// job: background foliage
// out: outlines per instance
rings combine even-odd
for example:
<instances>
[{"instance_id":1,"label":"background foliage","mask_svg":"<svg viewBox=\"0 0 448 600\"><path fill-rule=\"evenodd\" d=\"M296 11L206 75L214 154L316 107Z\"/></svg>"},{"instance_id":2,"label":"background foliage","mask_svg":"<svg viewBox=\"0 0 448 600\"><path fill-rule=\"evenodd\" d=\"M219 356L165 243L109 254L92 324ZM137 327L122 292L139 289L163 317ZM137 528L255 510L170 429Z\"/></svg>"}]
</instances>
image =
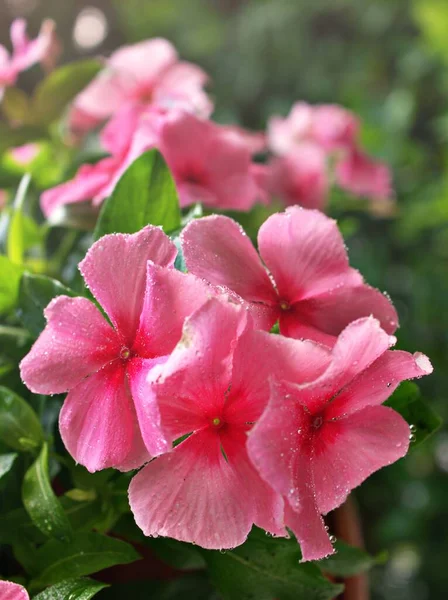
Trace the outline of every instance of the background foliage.
<instances>
[{"instance_id":1,"label":"background foliage","mask_svg":"<svg viewBox=\"0 0 448 600\"><path fill-rule=\"evenodd\" d=\"M271 113L286 114L294 100L340 103L359 114L364 123L362 136L368 150L392 166L397 199L396 214L386 219L370 214L363 205L339 194L332 199L330 213L338 217L349 247L352 264L360 269L371 284L388 290L400 314L399 344L404 350L421 350L432 359L436 372L420 384L424 396L446 421L448 414L447 390L448 322L448 243L448 6L445 0L193 0L129 0L101 1L1 0L0 5L0 43L7 43L9 23L16 14L26 15L35 34L43 17L54 17L65 47L61 62L111 51L124 42L166 35L185 58L200 63L212 76L217 120L262 129ZM387 548L390 561L372 571L373 598L389 600L435 600L446 598L448 550L448 432L442 430L399 463L372 476L355 495L361 507L368 550L374 554ZM101 531L108 531L113 522L120 528L121 502L125 502L126 476L105 472L85 480L85 473L70 463L62 474L72 480L60 483L73 494L64 496L63 512L53 511L56 519L48 542L51 551L58 554L64 536L85 536L78 543L101 549ZM12 212L6 218L17 221L8 254L15 265L26 255L36 271L55 276L74 289L80 290L75 268L88 243L84 235L57 227L48 232L25 215ZM25 435L18 432L12 446L5 447L0 470L0 506L2 514L15 507L24 472L45 468L39 465L45 446L36 454L43 435L53 434L59 399L32 397L44 431L31 413ZM7 320L1 330L0 383L29 398L12 365L32 341L27 333L11 335ZM109 30L101 44L90 50L77 46L72 40L73 23L81 8L87 4L103 10ZM34 307L37 315L56 292L45 278L23 282L19 293L25 321ZM43 557L29 553L30 530L24 510L15 516L23 531L13 550L17 559L31 562L30 569L40 573L35 590L55 577L51 570L40 569ZM186 581L161 585L159 598L174 598L193 589L195 597L211 598L208 583L197 574ZM43 187L58 179L51 153L59 152L59 166L63 150L49 143L45 162L38 164L32 186ZM10 268L9 290L0 289L1 310L23 272L0 256L2 273ZM17 185L21 172L1 168L0 187ZM131 562L133 549L116 547L102 554L98 569L111 566L106 557L121 551ZM40 75L34 71L24 74L19 82L24 90L31 91ZM194 559L166 549L176 568ZM95 534L79 531L80 522L87 532L93 508L100 532ZM66 154L64 167L69 173L83 158ZM0 528L5 543L14 521L10 518ZM27 251L44 236L46 240L43 253ZM41 515L43 525L31 535L45 535L47 515ZM89 582L76 598L89 598L88 589L97 584ZM79 571L70 577L88 575L81 561ZM117 597L109 590L100 592L98 597ZM213 559L196 555L196 561L207 560L213 570ZM35 335L43 324L32 318ZM51 459L50 467L56 474L59 464ZM18 400L17 411L27 411ZM0 229L7 226L3 215ZM1 492L8 483L8 495Z\"/></svg>"}]
</instances>

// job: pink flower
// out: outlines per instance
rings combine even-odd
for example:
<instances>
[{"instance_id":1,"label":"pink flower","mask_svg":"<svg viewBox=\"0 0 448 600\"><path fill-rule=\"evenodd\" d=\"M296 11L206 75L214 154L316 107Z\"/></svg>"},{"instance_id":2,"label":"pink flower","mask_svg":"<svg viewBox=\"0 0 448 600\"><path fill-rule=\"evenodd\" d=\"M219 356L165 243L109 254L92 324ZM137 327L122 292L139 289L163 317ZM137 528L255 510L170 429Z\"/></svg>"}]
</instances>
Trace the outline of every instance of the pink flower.
<instances>
[{"instance_id":1,"label":"pink flower","mask_svg":"<svg viewBox=\"0 0 448 600\"><path fill-rule=\"evenodd\" d=\"M125 470L137 467L147 461L150 454L166 450L166 443L156 435L158 430L145 406L146 398L141 395L140 382L150 369L172 351L180 337L184 319L211 295L202 282L171 268L176 255L176 247L159 228L147 226L135 235L116 234L104 236L92 246L79 267L86 283L111 322L112 327L92 302L85 298L60 296L52 300L45 310L47 326L21 364L21 375L26 385L35 393L46 394L69 392L62 408L59 425L62 438L70 454L90 471L113 467Z\"/></svg>"},{"instance_id":2,"label":"pink flower","mask_svg":"<svg viewBox=\"0 0 448 600\"><path fill-rule=\"evenodd\" d=\"M353 147L359 130L359 123L354 115L340 106L334 105L322 105L312 106L303 102L295 104L287 118L272 117L268 124L268 140L270 148L275 154L282 155L286 154L304 142L311 142L317 144L326 152L331 152L335 150L347 150Z\"/></svg>"},{"instance_id":3,"label":"pink flower","mask_svg":"<svg viewBox=\"0 0 448 600\"><path fill-rule=\"evenodd\" d=\"M270 400L266 410L250 433L248 443L249 455L260 474L285 500L285 523L294 533L300 543L304 560L316 560L332 553L333 549L321 515L326 514L343 503L350 492L375 471L394 462L406 454L409 444L409 425L391 408L380 406L403 380L430 374L433 368L425 355L387 350L394 341L380 327L374 318L364 318L350 324L340 335L332 353L331 361L324 373L312 383L300 385L279 380L272 383Z\"/></svg>"},{"instance_id":4,"label":"pink flower","mask_svg":"<svg viewBox=\"0 0 448 600\"><path fill-rule=\"evenodd\" d=\"M292 150L284 156L274 159L271 165L270 188L274 197L281 198L286 205L298 204L307 208L316 208L323 211L327 198L329 185L328 180L326 155L319 146L309 143L303 143Z\"/></svg>"},{"instance_id":5,"label":"pink flower","mask_svg":"<svg viewBox=\"0 0 448 600\"><path fill-rule=\"evenodd\" d=\"M46 58L52 44L54 25L52 21L44 21L40 32L38 36L35 40L29 40L26 33L26 22L22 19L17 19L12 23L10 32L13 49L12 55L10 55L4 46L0 45L0 99L4 88L14 84L20 72L25 71L38 62L43 62Z\"/></svg>"},{"instance_id":6,"label":"pink flower","mask_svg":"<svg viewBox=\"0 0 448 600\"><path fill-rule=\"evenodd\" d=\"M176 112L168 116L163 123L160 130L159 148L173 173L182 207L198 202L207 206L238 210L247 210L257 201L258 189L251 171L251 153L246 142L226 129L208 121L203 121L191 114L183 112Z\"/></svg>"},{"instance_id":7,"label":"pink flower","mask_svg":"<svg viewBox=\"0 0 448 600\"><path fill-rule=\"evenodd\" d=\"M157 105L165 108L180 107L189 109L208 118L213 106L202 88L209 78L198 66L185 62L179 62L177 52L170 42L160 38L156 38L129 46L125 46L113 53L106 63L106 67L75 100L72 116L73 125L89 127L93 124L97 124L113 115L125 104Z\"/></svg>"},{"instance_id":8,"label":"pink flower","mask_svg":"<svg viewBox=\"0 0 448 600\"><path fill-rule=\"evenodd\" d=\"M261 226L258 236L258 246L262 262L247 236L238 224L229 218L215 215L192 221L182 232L182 244L185 260L189 271L213 284L230 289L249 303L260 327L269 330L279 318L281 333L290 337L310 339L332 346L337 335L354 319L374 314L388 333L393 333L398 325L398 317L392 304L383 294L365 284L359 272L349 266L347 254L343 240L334 221L317 211L291 207L283 213L274 214Z\"/></svg>"},{"instance_id":9,"label":"pink flower","mask_svg":"<svg viewBox=\"0 0 448 600\"><path fill-rule=\"evenodd\" d=\"M170 441L189 436L171 451L150 462L131 482L129 493L130 504L137 523L146 535L170 537L212 549L231 548L244 543L253 523L276 535L285 536L282 501L261 479L249 461L246 449L247 433L263 411L269 396L268 376L273 372L288 380L297 370L297 364L305 364L301 381L310 381L321 373L328 353L312 343L300 343L253 329L249 315L243 307L212 298L185 321L182 339L165 364L153 370L148 381L151 391L148 395L156 404L160 412L160 423L165 436Z\"/></svg>"},{"instance_id":10,"label":"pink flower","mask_svg":"<svg viewBox=\"0 0 448 600\"><path fill-rule=\"evenodd\" d=\"M13 148L9 151L12 157L18 164L25 166L32 162L37 155L39 154L40 148L39 144L35 143L30 143L17 147Z\"/></svg>"},{"instance_id":11,"label":"pink flower","mask_svg":"<svg viewBox=\"0 0 448 600\"><path fill-rule=\"evenodd\" d=\"M134 105L127 105L111 120L101 133L101 143L113 155L103 159L92 165L86 164L81 166L73 179L45 191L41 196L40 202L42 210L46 217L54 216L54 211L64 205L92 200L94 205L98 205L111 194L123 173L140 154L154 146L157 140L156 134L147 131L144 139L140 138L140 142L137 153L132 146L133 138L141 116L141 109Z\"/></svg>"},{"instance_id":12,"label":"pink flower","mask_svg":"<svg viewBox=\"0 0 448 600\"><path fill-rule=\"evenodd\" d=\"M0 583L0 600L29 600L29 596L25 588L18 584L11 582L2 580Z\"/></svg>"},{"instance_id":13,"label":"pink flower","mask_svg":"<svg viewBox=\"0 0 448 600\"><path fill-rule=\"evenodd\" d=\"M383 163L374 161L357 149L352 149L336 166L336 175L339 186L356 195L379 199L383 200L390 199L392 195L391 174L389 168Z\"/></svg>"}]
</instances>

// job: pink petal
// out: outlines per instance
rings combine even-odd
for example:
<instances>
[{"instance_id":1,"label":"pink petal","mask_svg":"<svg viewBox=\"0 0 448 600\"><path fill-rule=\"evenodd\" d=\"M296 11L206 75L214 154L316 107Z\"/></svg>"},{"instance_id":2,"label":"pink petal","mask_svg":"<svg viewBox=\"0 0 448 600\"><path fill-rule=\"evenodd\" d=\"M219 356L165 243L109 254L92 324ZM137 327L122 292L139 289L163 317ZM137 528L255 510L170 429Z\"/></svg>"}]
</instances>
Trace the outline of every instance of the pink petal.
<instances>
[{"instance_id":1,"label":"pink petal","mask_svg":"<svg viewBox=\"0 0 448 600\"><path fill-rule=\"evenodd\" d=\"M142 105L131 103L125 105L114 115L101 132L100 137L102 146L112 154L123 156L128 150L143 110Z\"/></svg>"},{"instance_id":2,"label":"pink petal","mask_svg":"<svg viewBox=\"0 0 448 600\"><path fill-rule=\"evenodd\" d=\"M232 367L232 351L246 324L246 311L237 305L211 298L184 323L182 338L164 365L151 371L150 379L154 386L162 416L162 422L171 432L173 440L180 436L205 426L222 411L231 379Z\"/></svg>"},{"instance_id":3,"label":"pink petal","mask_svg":"<svg viewBox=\"0 0 448 600\"><path fill-rule=\"evenodd\" d=\"M178 62L166 70L155 86L153 98L157 104L169 110L177 108L192 112L204 119L209 118L213 110L213 103L202 88L207 84L209 79L207 74L198 66L187 62Z\"/></svg>"},{"instance_id":4,"label":"pink petal","mask_svg":"<svg viewBox=\"0 0 448 600\"><path fill-rule=\"evenodd\" d=\"M214 431L206 430L193 435L175 448L172 452L161 456L154 460L135 476L130 485L129 492L129 501L137 524L147 536L165 536L199 545L204 548L211 549L233 548L243 543L246 539L256 515L255 505L248 501L248 490L231 464L227 462L221 452L219 436Z\"/></svg>"},{"instance_id":5,"label":"pink petal","mask_svg":"<svg viewBox=\"0 0 448 600\"><path fill-rule=\"evenodd\" d=\"M191 221L182 233L182 247L187 267L189 271L217 286L224 286L232 290L249 302L262 302L268 304L273 304L277 302L277 296L270 280L252 244L240 225L228 217L215 215Z\"/></svg>"},{"instance_id":6,"label":"pink petal","mask_svg":"<svg viewBox=\"0 0 448 600\"><path fill-rule=\"evenodd\" d=\"M119 356L121 345L116 334L92 302L84 298L72 298L60 296L51 301L44 312L47 321L47 325L30 351L20 364L21 376L24 382L34 393L47 394L62 393L74 387L85 377Z\"/></svg>"},{"instance_id":7,"label":"pink petal","mask_svg":"<svg viewBox=\"0 0 448 600\"><path fill-rule=\"evenodd\" d=\"M380 326L379 322L371 316L356 321L347 326L339 336L333 349L331 361L326 371L312 383L301 386L301 400L312 413L323 409L331 399L380 357L395 342L395 338L391 338Z\"/></svg>"},{"instance_id":8,"label":"pink petal","mask_svg":"<svg viewBox=\"0 0 448 600\"><path fill-rule=\"evenodd\" d=\"M171 439L167 439L162 428L160 412L157 400L154 394L151 386L148 382L148 376L153 368L157 365L161 365L167 360L168 356L164 356L153 359L146 359L134 358L129 362L128 367L129 384L136 411L138 422L143 440L150 455L154 457L164 453L171 449Z\"/></svg>"},{"instance_id":9,"label":"pink petal","mask_svg":"<svg viewBox=\"0 0 448 600\"><path fill-rule=\"evenodd\" d=\"M182 329L185 319L209 299L213 294L212 288L194 275L182 273L176 270L158 266L148 260L146 286L143 307L141 313L140 322L133 349L139 356L148 357L162 356L170 353L179 341L182 335Z\"/></svg>"},{"instance_id":10,"label":"pink petal","mask_svg":"<svg viewBox=\"0 0 448 600\"><path fill-rule=\"evenodd\" d=\"M94 123L103 121L119 110L128 99L127 94L131 78L127 74L114 69L107 69L100 72L82 92L75 98L74 107L79 113L90 117Z\"/></svg>"},{"instance_id":11,"label":"pink petal","mask_svg":"<svg viewBox=\"0 0 448 600\"><path fill-rule=\"evenodd\" d=\"M0 596L1 600L29 600L29 596L25 588L18 584L12 582L6 581L0 581Z\"/></svg>"},{"instance_id":12,"label":"pink petal","mask_svg":"<svg viewBox=\"0 0 448 600\"><path fill-rule=\"evenodd\" d=\"M37 63L44 61L51 45L54 26L53 21L45 21L37 38L33 40L29 39L26 33L26 21L22 19L15 19L11 26L11 38L13 49L12 64L17 73L25 70Z\"/></svg>"},{"instance_id":13,"label":"pink petal","mask_svg":"<svg viewBox=\"0 0 448 600\"><path fill-rule=\"evenodd\" d=\"M87 378L69 392L60 413L59 424L62 439L68 451L76 461L82 464L91 472L113 467L122 470L126 470L140 466L149 459L138 428L135 412L125 379L126 367L124 363L117 360Z\"/></svg>"},{"instance_id":14,"label":"pink petal","mask_svg":"<svg viewBox=\"0 0 448 600\"><path fill-rule=\"evenodd\" d=\"M360 410L366 407L381 404L391 395L403 380L422 377L432 372L432 367L427 357L418 353L414 355L403 351L387 351L361 373L335 398L326 411L326 418L338 418Z\"/></svg>"},{"instance_id":15,"label":"pink petal","mask_svg":"<svg viewBox=\"0 0 448 600\"><path fill-rule=\"evenodd\" d=\"M352 113L337 105L320 105L314 107L312 123L311 134L314 140L323 147L326 151L343 150L350 150L354 147L359 130L359 121Z\"/></svg>"},{"instance_id":16,"label":"pink petal","mask_svg":"<svg viewBox=\"0 0 448 600\"><path fill-rule=\"evenodd\" d=\"M311 135L313 120L313 107L303 102L294 104L288 117L284 118L274 116L269 119L268 128L268 141L270 149L277 155L283 155L289 152L298 144L311 139Z\"/></svg>"},{"instance_id":17,"label":"pink petal","mask_svg":"<svg viewBox=\"0 0 448 600\"><path fill-rule=\"evenodd\" d=\"M297 401L300 397L296 387L289 384L272 384L270 401L264 413L249 435L247 444L249 456L262 478L270 484L275 491L287 499L290 507L285 506L285 524L292 529L300 543L304 560L320 559L334 551L316 505L312 469L312 449L308 435L308 417L303 406Z\"/></svg>"},{"instance_id":18,"label":"pink petal","mask_svg":"<svg viewBox=\"0 0 448 600\"><path fill-rule=\"evenodd\" d=\"M44 192L41 196L40 202L42 210L45 216L48 217L59 207L68 204L85 201L99 196L103 198L106 196L104 190L109 183L119 165L116 158L108 157L93 165L85 164L78 171L73 179L52 188Z\"/></svg>"},{"instance_id":19,"label":"pink petal","mask_svg":"<svg viewBox=\"0 0 448 600\"><path fill-rule=\"evenodd\" d=\"M163 266L172 266L176 255L176 250L175 246L160 228L149 225L134 234L112 234L104 236L91 247L79 267L86 283L95 297L107 313L125 345L132 346L137 329L143 305L146 282L146 264L149 259Z\"/></svg>"},{"instance_id":20,"label":"pink petal","mask_svg":"<svg viewBox=\"0 0 448 600\"><path fill-rule=\"evenodd\" d=\"M394 307L389 299L379 291L364 284L356 286L343 286L329 290L317 296L295 303L289 311L285 311L281 314L280 321L281 332L286 335L299 338L306 337L333 346L335 339L331 342L331 335L335 337L350 323L360 318L372 315L379 320L382 328L388 333L393 333L398 326L398 316ZM330 336L327 340L319 335L321 333Z\"/></svg>"},{"instance_id":21,"label":"pink petal","mask_svg":"<svg viewBox=\"0 0 448 600\"><path fill-rule=\"evenodd\" d=\"M353 271L349 268L347 255L343 240L337 227L336 222L317 211L291 207L283 213L274 214L261 226L258 236L258 243L261 256L274 278L281 299L293 303L319 294L349 281L352 283L355 279Z\"/></svg>"},{"instance_id":22,"label":"pink petal","mask_svg":"<svg viewBox=\"0 0 448 600\"><path fill-rule=\"evenodd\" d=\"M162 76L166 70L176 62L177 58L177 52L173 46L169 41L162 38L154 38L131 45L123 46L112 54L109 60L109 66L116 70L127 74L130 78L130 82L144 86L149 90L153 87L158 78Z\"/></svg>"},{"instance_id":23,"label":"pink petal","mask_svg":"<svg viewBox=\"0 0 448 600\"><path fill-rule=\"evenodd\" d=\"M292 150L286 155L271 162L270 185L270 190L273 196L279 198L287 205L293 205L298 204L306 208L324 210L328 194L329 183L327 171L327 157L320 147L310 143L304 143Z\"/></svg>"},{"instance_id":24,"label":"pink petal","mask_svg":"<svg viewBox=\"0 0 448 600\"><path fill-rule=\"evenodd\" d=\"M382 406L369 406L340 420L327 422L322 426L315 444L315 453L313 459L314 478L317 502L320 512L325 514L343 503L350 492L378 469L391 464L406 454L409 444L409 426L401 416L390 408Z\"/></svg>"},{"instance_id":25,"label":"pink petal","mask_svg":"<svg viewBox=\"0 0 448 600\"><path fill-rule=\"evenodd\" d=\"M239 475L242 486L249 490L251 495L250 500L255 506L256 515L254 519L255 525L276 536L288 537L284 523L284 503L282 497L273 490L260 476L249 459L246 448L247 436L246 429L228 428L222 430L220 437L223 450L228 461Z\"/></svg>"},{"instance_id":26,"label":"pink petal","mask_svg":"<svg viewBox=\"0 0 448 600\"><path fill-rule=\"evenodd\" d=\"M391 174L387 165L383 163L374 161L361 152L355 149L336 165L336 175L338 183L341 187L356 195L379 199L387 199L392 197L392 191Z\"/></svg>"},{"instance_id":27,"label":"pink petal","mask_svg":"<svg viewBox=\"0 0 448 600\"><path fill-rule=\"evenodd\" d=\"M328 366L331 356L327 349L312 342L295 340L253 329L248 327L238 341L233 356L232 387L227 399L225 411L225 417L226 421L242 426L248 422L255 422L261 415L269 399L269 386L265 384L271 376L280 381L290 381L296 383L303 383L312 381L322 374Z\"/></svg>"}]
</instances>

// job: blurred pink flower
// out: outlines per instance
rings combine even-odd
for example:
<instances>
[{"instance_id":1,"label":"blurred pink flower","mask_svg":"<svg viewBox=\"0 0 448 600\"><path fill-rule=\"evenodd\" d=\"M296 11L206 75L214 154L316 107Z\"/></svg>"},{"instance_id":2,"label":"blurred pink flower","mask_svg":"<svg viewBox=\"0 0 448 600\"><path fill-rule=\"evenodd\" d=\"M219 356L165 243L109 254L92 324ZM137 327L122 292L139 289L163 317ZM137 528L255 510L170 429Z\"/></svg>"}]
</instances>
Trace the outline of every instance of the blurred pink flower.
<instances>
[{"instance_id":1,"label":"blurred pink flower","mask_svg":"<svg viewBox=\"0 0 448 600\"><path fill-rule=\"evenodd\" d=\"M390 199L392 196L391 173L387 165L373 160L359 150L354 148L336 164L336 176L339 186L357 196L363 196L375 199L384 200Z\"/></svg>"},{"instance_id":2,"label":"blurred pink flower","mask_svg":"<svg viewBox=\"0 0 448 600\"><path fill-rule=\"evenodd\" d=\"M171 43L164 39L156 38L133 45L125 46L113 53L106 63L105 69L79 94L75 100L70 118L71 126L75 129L87 130L112 116L126 104L155 105L166 109L179 108L189 110L207 118L214 107L203 89L209 78L202 69L191 63L179 61L177 53Z\"/></svg>"},{"instance_id":3,"label":"blurred pink flower","mask_svg":"<svg viewBox=\"0 0 448 600\"><path fill-rule=\"evenodd\" d=\"M180 338L184 319L210 297L209 287L194 277L172 269L177 249L161 229L149 225L136 234L114 234L103 237L92 246L79 267L85 281L112 324L105 319L94 303L85 298L61 296L54 298L45 310L47 325L20 366L23 381L34 393L49 394L68 392L59 419L61 436L70 454L91 472L110 467L127 470L140 466L149 459L150 454L157 454L167 449L165 440L158 434L159 430L146 406L147 398L142 392L141 382L153 366L166 359Z\"/></svg>"},{"instance_id":4,"label":"blurred pink flower","mask_svg":"<svg viewBox=\"0 0 448 600\"><path fill-rule=\"evenodd\" d=\"M433 368L425 355L387 350L396 341L381 329L377 320L370 317L352 322L340 335L333 349L330 362L321 376L311 383L298 385L297 379L291 383L284 379L271 381L271 395L267 408L249 435L248 446L249 456L261 475L285 500L285 523L294 532L300 544L304 560L316 560L334 552L332 545L321 516L338 507L345 501L349 493L375 471L394 462L406 454L409 444L410 427L399 414L390 408L380 406L392 393L401 381L429 374Z\"/></svg>"},{"instance_id":5,"label":"blurred pink flower","mask_svg":"<svg viewBox=\"0 0 448 600\"><path fill-rule=\"evenodd\" d=\"M359 128L359 122L354 115L345 109L337 105L319 105L313 106L303 102L295 103L287 118L271 117L268 124L268 143L270 148L275 154L282 155L286 154L304 142L311 142L318 145L327 152L338 150L348 150L354 146Z\"/></svg>"},{"instance_id":6,"label":"blurred pink flower","mask_svg":"<svg viewBox=\"0 0 448 600\"><path fill-rule=\"evenodd\" d=\"M48 20L43 23L39 34L37 38L33 40L29 39L26 33L26 22L22 19L17 19L12 23L10 33L13 50L11 56L4 46L0 45L0 100L5 87L14 85L20 72L25 71L35 64L46 60L51 49L52 42L54 38L54 23Z\"/></svg>"},{"instance_id":7,"label":"blurred pink flower","mask_svg":"<svg viewBox=\"0 0 448 600\"><path fill-rule=\"evenodd\" d=\"M12 157L15 161L21 165L25 166L31 162L38 155L40 148L37 143L29 143L22 146L13 148L9 151Z\"/></svg>"},{"instance_id":8,"label":"blurred pink flower","mask_svg":"<svg viewBox=\"0 0 448 600\"><path fill-rule=\"evenodd\" d=\"M278 319L282 335L301 339L310 339L332 346L340 332L353 320L374 314L388 333L393 333L398 325L398 317L390 300L377 290L365 284L360 273L349 266L347 252L336 222L318 211L292 207L284 212L272 215L261 227L258 234L258 247L261 259L240 226L228 217L215 215L198 219L188 224L181 235L184 258L189 271L215 285L232 290L249 304L260 327L269 330Z\"/></svg>"},{"instance_id":9,"label":"blurred pink flower","mask_svg":"<svg viewBox=\"0 0 448 600\"><path fill-rule=\"evenodd\" d=\"M270 180L270 190L273 196L279 198L287 205L298 204L306 208L316 208L323 211L326 203L329 187L326 156L323 150L315 144L309 143L301 143L284 156L274 158L271 163Z\"/></svg>"},{"instance_id":10,"label":"blurred pink flower","mask_svg":"<svg viewBox=\"0 0 448 600\"><path fill-rule=\"evenodd\" d=\"M251 153L246 139L225 127L221 127L209 121L204 121L189 113L176 111L167 116L161 125L158 146L171 170L176 183L181 207L200 202L209 207L238 210L248 210L256 202L258 195L258 188L252 173Z\"/></svg>"}]
</instances>

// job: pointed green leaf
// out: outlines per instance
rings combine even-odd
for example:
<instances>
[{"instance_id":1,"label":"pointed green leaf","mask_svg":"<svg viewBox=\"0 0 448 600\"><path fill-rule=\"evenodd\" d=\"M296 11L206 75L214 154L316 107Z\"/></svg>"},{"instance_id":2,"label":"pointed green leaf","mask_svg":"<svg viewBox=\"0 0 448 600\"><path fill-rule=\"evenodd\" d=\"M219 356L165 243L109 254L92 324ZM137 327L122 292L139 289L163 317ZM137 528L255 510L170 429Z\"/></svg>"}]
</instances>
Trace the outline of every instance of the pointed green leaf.
<instances>
[{"instance_id":1,"label":"pointed green leaf","mask_svg":"<svg viewBox=\"0 0 448 600\"><path fill-rule=\"evenodd\" d=\"M89 600L108 585L103 583L86 578L80 578L78 579L68 579L48 588L33 598L33 600Z\"/></svg>"},{"instance_id":2,"label":"pointed green leaf","mask_svg":"<svg viewBox=\"0 0 448 600\"><path fill-rule=\"evenodd\" d=\"M297 543L294 539L287 540L279 538L272 539L259 530L253 530L247 541L241 546L224 554L214 551L204 551L203 554L209 570L209 574L221 597L225 600L254 600L274 600L329 600L334 598L342 591L343 586L333 584L324 577L317 566L309 563L299 564L301 553Z\"/></svg>"},{"instance_id":3,"label":"pointed green leaf","mask_svg":"<svg viewBox=\"0 0 448 600\"><path fill-rule=\"evenodd\" d=\"M70 543L65 543L52 539L38 549L37 554L37 568L40 575L31 583L34 589L41 588L64 580L70 577L81 577L118 564L125 564L133 562L139 559L139 555L132 546L120 540L94 533L76 533Z\"/></svg>"},{"instance_id":4,"label":"pointed green leaf","mask_svg":"<svg viewBox=\"0 0 448 600\"><path fill-rule=\"evenodd\" d=\"M92 59L87 59L74 62L60 67L53 71L37 86L32 100L32 104L31 108L34 122L40 125L48 125L60 117L68 105L75 96L88 85L88 84L102 68L100 61Z\"/></svg>"},{"instance_id":5,"label":"pointed green leaf","mask_svg":"<svg viewBox=\"0 0 448 600\"><path fill-rule=\"evenodd\" d=\"M13 205L10 221L7 242L7 251L8 257L14 264L23 264L25 248L25 221L23 212L23 208L31 178L29 174L25 174L21 179Z\"/></svg>"},{"instance_id":6,"label":"pointed green leaf","mask_svg":"<svg viewBox=\"0 0 448 600\"><path fill-rule=\"evenodd\" d=\"M18 298L20 281L23 273L23 267L19 265L12 263L6 256L0 255L0 314L8 312L16 306Z\"/></svg>"},{"instance_id":7,"label":"pointed green leaf","mask_svg":"<svg viewBox=\"0 0 448 600\"><path fill-rule=\"evenodd\" d=\"M43 432L39 421L35 413L29 404L19 396L7 388L0 386L0 440L8 446L16 450L23 451L34 451L39 447L43 439Z\"/></svg>"},{"instance_id":8,"label":"pointed green leaf","mask_svg":"<svg viewBox=\"0 0 448 600\"><path fill-rule=\"evenodd\" d=\"M163 157L156 149L145 153L130 165L117 184L110 198L105 201L99 217L94 236L96 240L106 234L118 232L125 233L133 233L150 224L163 227L166 232L173 232L181 223L179 203L174 181Z\"/></svg>"},{"instance_id":9,"label":"pointed green leaf","mask_svg":"<svg viewBox=\"0 0 448 600\"><path fill-rule=\"evenodd\" d=\"M58 499L52 489L49 477L48 462L48 447L45 442L39 455L33 464L26 473L24 479L22 487L22 497L24 505L29 515L34 523L45 535L66 541L72 537L72 531L70 523Z\"/></svg>"},{"instance_id":10,"label":"pointed green leaf","mask_svg":"<svg viewBox=\"0 0 448 600\"><path fill-rule=\"evenodd\" d=\"M61 295L75 296L74 292L62 284L58 281L43 275L34 275L29 273L25 273L22 278L20 283L19 298L19 316L23 324L33 335L38 336L45 326L46 322L43 312L45 308L54 297Z\"/></svg>"},{"instance_id":11,"label":"pointed green leaf","mask_svg":"<svg viewBox=\"0 0 448 600\"><path fill-rule=\"evenodd\" d=\"M1 454L0 457L0 479L10 471L18 455L15 453L8 453L6 454Z\"/></svg>"}]
</instances>

